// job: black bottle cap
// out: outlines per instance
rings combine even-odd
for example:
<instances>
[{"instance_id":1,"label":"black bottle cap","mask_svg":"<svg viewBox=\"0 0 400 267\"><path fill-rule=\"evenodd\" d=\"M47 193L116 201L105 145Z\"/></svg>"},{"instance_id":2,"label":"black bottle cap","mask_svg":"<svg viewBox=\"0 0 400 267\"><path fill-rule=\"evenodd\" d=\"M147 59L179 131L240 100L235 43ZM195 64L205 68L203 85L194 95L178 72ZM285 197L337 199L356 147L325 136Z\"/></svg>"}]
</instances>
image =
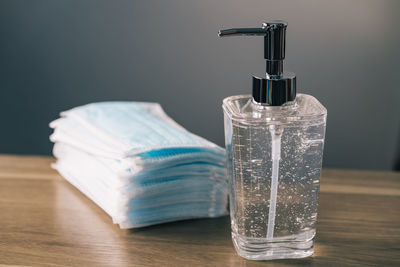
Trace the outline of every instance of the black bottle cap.
<instances>
[{"instance_id":1,"label":"black bottle cap","mask_svg":"<svg viewBox=\"0 0 400 267\"><path fill-rule=\"evenodd\" d=\"M287 22L277 20L268 22L262 24L262 28L236 28L219 31L219 37L228 36L247 35L264 36L264 58L267 60L266 65L266 74L264 78L253 76L253 98L257 103L274 106L279 106L289 101L295 100L296 94L296 76L292 73L285 73L283 70L283 61L285 57L286 35Z\"/></svg>"},{"instance_id":2,"label":"black bottle cap","mask_svg":"<svg viewBox=\"0 0 400 267\"><path fill-rule=\"evenodd\" d=\"M252 93L254 101L258 103L274 106L280 106L287 102L295 100L296 96L296 78L293 73L291 77L289 73L285 73L280 79L271 79L263 78L255 76L252 77Z\"/></svg>"}]
</instances>

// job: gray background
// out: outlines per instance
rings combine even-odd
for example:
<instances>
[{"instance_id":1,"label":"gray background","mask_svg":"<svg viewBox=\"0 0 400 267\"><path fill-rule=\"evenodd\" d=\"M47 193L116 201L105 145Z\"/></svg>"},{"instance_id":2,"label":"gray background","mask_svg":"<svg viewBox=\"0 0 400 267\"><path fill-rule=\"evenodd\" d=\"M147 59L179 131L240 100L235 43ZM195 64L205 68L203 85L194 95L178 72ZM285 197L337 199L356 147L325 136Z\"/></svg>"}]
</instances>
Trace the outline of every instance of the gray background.
<instances>
[{"instance_id":1,"label":"gray background","mask_svg":"<svg viewBox=\"0 0 400 267\"><path fill-rule=\"evenodd\" d=\"M399 144L400 93L399 89L400 1L204 1L86 1L82 0L72 1L8 1L0 0L0 153L50 154L52 145L48 140L49 133L48 123L57 117L60 111L90 102L110 100L128 100L160 102L168 114L186 128L223 146L223 121L221 103L223 98L235 94L249 93L251 88L250 74L263 72L264 68L262 38L234 38L218 39L217 34L219 28L257 26L267 19L282 19L288 22L286 69L297 73L299 92L313 94L328 108L328 124L324 163L325 167L376 169L393 169Z\"/></svg>"}]
</instances>

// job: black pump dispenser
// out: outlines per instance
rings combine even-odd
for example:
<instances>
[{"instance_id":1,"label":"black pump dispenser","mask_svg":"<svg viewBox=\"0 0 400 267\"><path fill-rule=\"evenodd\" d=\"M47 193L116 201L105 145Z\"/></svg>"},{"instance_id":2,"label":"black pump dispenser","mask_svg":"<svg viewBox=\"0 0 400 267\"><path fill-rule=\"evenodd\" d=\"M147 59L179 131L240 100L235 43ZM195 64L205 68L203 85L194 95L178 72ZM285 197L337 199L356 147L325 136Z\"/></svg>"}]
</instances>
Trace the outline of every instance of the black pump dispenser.
<instances>
[{"instance_id":1,"label":"black pump dispenser","mask_svg":"<svg viewBox=\"0 0 400 267\"><path fill-rule=\"evenodd\" d=\"M245 35L264 36L264 57L266 60L266 77L259 77L253 76L253 97L254 101L260 104L275 106L280 106L287 102L295 100L296 96L296 78L294 73L284 72L283 69L283 61L285 57L286 33L287 23L283 21L273 20L262 24L262 28L237 28L222 30L218 33L220 37L229 36Z\"/></svg>"}]
</instances>

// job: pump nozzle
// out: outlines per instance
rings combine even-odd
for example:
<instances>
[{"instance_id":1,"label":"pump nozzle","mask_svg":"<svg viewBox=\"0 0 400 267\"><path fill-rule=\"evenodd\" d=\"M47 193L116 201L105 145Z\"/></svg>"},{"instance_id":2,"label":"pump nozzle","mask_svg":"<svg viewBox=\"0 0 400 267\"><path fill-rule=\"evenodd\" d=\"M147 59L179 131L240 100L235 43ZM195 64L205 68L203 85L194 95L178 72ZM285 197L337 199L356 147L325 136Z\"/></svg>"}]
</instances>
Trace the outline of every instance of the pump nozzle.
<instances>
[{"instance_id":1,"label":"pump nozzle","mask_svg":"<svg viewBox=\"0 0 400 267\"><path fill-rule=\"evenodd\" d=\"M261 78L253 76L253 97L256 102L276 106L295 99L296 91L295 77L294 74L283 72L283 61L285 57L286 33L287 23L279 20L275 20L263 23L261 28L236 28L221 30L219 32L219 37L230 36L238 36L242 35L255 36L264 36L264 57L266 60L266 78Z\"/></svg>"},{"instance_id":2,"label":"pump nozzle","mask_svg":"<svg viewBox=\"0 0 400 267\"><path fill-rule=\"evenodd\" d=\"M259 35L264 36L268 33L268 29L262 28L234 28L230 29L220 30L218 35L220 36L218 37L233 36L239 36L244 35L255 36Z\"/></svg>"},{"instance_id":3,"label":"pump nozzle","mask_svg":"<svg viewBox=\"0 0 400 267\"><path fill-rule=\"evenodd\" d=\"M283 60L285 57L285 47L287 22L276 20L274 21L266 22L262 24L262 28L236 28L221 30L219 32L219 37L232 36L264 36L264 58L268 60Z\"/></svg>"}]
</instances>

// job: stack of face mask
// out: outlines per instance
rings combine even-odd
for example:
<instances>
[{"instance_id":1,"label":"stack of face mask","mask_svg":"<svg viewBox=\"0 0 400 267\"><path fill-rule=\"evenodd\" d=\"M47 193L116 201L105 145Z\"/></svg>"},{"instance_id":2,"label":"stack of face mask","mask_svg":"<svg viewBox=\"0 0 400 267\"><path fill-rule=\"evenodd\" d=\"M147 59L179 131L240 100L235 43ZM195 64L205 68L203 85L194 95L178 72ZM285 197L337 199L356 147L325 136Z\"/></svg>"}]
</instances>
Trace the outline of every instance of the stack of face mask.
<instances>
[{"instance_id":1,"label":"stack of face mask","mask_svg":"<svg viewBox=\"0 0 400 267\"><path fill-rule=\"evenodd\" d=\"M114 222L122 228L131 228L184 219L219 216L227 214L227 201L228 185L224 166L225 158L224 149L206 140L187 131L166 115L159 104L135 102L101 102L78 107L62 113L60 118L50 123L54 131L50 138L55 144L53 152L58 161L52 166L71 183L91 199L111 216Z\"/></svg>"}]
</instances>

